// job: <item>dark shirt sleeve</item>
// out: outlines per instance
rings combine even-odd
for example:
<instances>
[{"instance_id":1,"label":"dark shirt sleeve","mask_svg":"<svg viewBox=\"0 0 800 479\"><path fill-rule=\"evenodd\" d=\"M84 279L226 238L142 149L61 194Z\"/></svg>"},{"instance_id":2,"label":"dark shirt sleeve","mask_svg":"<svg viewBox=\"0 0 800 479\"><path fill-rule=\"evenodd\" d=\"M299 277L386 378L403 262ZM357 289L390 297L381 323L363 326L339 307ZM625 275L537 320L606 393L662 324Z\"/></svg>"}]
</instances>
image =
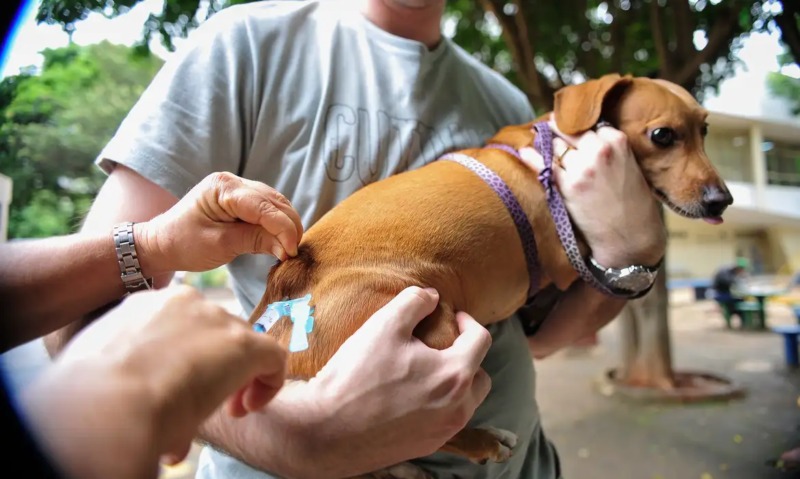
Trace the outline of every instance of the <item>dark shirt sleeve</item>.
<instances>
[{"instance_id":1,"label":"dark shirt sleeve","mask_svg":"<svg viewBox=\"0 0 800 479\"><path fill-rule=\"evenodd\" d=\"M0 390L2 390L2 435L7 438L2 441L6 453L3 468L10 473L12 477L27 477L41 479L63 479L67 476L59 474L51 461L44 453L21 418L12 396L9 392L5 377L0 373Z\"/></svg>"},{"instance_id":2,"label":"dark shirt sleeve","mask_svg":"<svg viewBox=\"0 0 800 479\"><path fill-rule=\"evenodd\" d=\"M531 336L535 334L538 329L560 299L563 292L557 289L553 284L535 294L518 312L518 316L522 322L523 328L527 336Z\"/></svg>"}]
</instances>

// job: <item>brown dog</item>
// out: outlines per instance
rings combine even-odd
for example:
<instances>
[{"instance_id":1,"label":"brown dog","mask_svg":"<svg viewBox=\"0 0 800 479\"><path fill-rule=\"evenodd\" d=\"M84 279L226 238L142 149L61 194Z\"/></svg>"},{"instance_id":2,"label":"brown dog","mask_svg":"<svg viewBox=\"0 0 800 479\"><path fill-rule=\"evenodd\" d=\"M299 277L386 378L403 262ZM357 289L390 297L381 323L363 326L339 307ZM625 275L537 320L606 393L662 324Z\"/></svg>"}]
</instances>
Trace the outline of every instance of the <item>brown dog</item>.
<instances>
[{"instance_id":1,"label":"brown dog","mask_svg":"<svg viewBox=\"0 0 800 479\"><path fill-rule=\"evenodd\" d=\"M290 355L288 369L290 378L309 379L321 369L342 343L379 309L407 286L434 287L440 294L439 306L417 328L414 334L430 347L443 349L452 345L459 332L454 311L463 310L485 325L507 318L525 304L531 282L520 238L512 218L497 194L475 173L453 161L437 161L415 170L405 172L366 186L332 209L304 234L297 256L275 266L270 274L267 291L249 320L258 321L270 303L311 295L315 319L308 350ZM610 75L563 89L556 93L554 115L559 129L569 135L590 130L601 117L623 132L656 198L681 215L716 222L733 199L703 150L706 112L684 89L665 81ZM578 278L563 249L536 173L509 153L497 148L477 148L462 151L498 174L515 195L533 229L540 267L538 290L552 284L563 291ZM464 429L442 448L478 462L507 460L516 439L512 433L498 430ZM532 124L504 127L490 142L505 144L516 150L533 145ZM292 323L284 317L268 331L284 345L289 343ZM581 252L585 257L589 250L577 234Z\"/></svg>"}]
</instances>

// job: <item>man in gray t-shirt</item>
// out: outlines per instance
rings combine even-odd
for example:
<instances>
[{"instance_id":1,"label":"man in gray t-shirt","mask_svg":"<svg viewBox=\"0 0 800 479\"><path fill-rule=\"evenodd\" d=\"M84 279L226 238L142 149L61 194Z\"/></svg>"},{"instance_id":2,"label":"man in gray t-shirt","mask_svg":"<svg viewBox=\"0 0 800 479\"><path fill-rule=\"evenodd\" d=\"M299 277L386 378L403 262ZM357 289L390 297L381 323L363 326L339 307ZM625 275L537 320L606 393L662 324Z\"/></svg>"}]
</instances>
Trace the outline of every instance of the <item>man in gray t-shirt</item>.
<instances>
[{"instance_id":1,"label":"man in gray t-shirt","mask_svg":"<svg viewBox=\"0 0 800 479\"><path fill-rule=\"evenodd\" d=\"M333 0L325 2L261 2L227 8L203 24L176 55L166 63L97 160L111 179L92 209L119 207L107 216L109 222L132 217L145 220L165 210L170 196L178 199L210 172L227 171L268 184L289 198L307 228L343 199L370 182L432 162L448 150L479 145L503 126L531 121L534 115L524 94L439 33L444 0L367 0L362 8L351 2ZM414 461L440 477L500 478L505 477L557 479L559 467L554 449L544 437L534 396L535 376L522 323L514 318L489 327L493 343L482 365L493 381L491 393L472 418L470 425L490 425L515 432L520 437L515 453L507 463L478 465L449 454L439 453ZM205 448L197 476L205 478L264 478L268 469L279 475L303 474L316 478L341 472L322 460L321 448L341 448L342 462L372 464L369 447L353 451L333 440L306 457L293 456L293 443L273 438L266 447L259 437L291 429L279 420L296 413L289 402L263 413L263 427L253 418L245 425L227 425L221 416L213 418L204 436L228 454ZM260 299L273 258L263 255L241 255L229 265L235 291L245 317ZM566 294L550 318L558 325L560 313L594 315L597 328L613 318L622 303L581 287ZM542 350L553 350L578 338L545 332ZM576 212L582 200L564 192L569 207ZM626 250L650 247L655 240L639 242ZM137 176L120 176L119 171L134 171ZM413 437L413 425L405 424L409 437ZM609 219L625 216L609 210ZM240 431L229 435L217 432L226 429ZM587 240L596 249L590 230ZM609 223L608 228L628 226Z\"/></svg>"}]
</instances>

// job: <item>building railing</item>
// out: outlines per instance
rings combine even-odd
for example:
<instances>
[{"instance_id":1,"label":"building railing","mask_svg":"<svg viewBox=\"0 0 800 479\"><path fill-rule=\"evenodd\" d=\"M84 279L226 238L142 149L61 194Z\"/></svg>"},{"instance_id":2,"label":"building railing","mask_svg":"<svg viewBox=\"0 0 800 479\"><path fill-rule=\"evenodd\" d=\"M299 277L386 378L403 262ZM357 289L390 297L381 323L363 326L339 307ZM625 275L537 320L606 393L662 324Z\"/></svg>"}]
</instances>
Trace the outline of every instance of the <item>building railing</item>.
<instances>
[{"instance_id":1,"label":"building railing","mask_svg":"<svg viewBox=\"0 0 800 479\"><path fill-rule=\"evenodd\" d=\"M772 171L768 171L767 174L768 184L773 185L781 186L800 187L800 173L785 173Z\"/></svg>"}]
</instances>

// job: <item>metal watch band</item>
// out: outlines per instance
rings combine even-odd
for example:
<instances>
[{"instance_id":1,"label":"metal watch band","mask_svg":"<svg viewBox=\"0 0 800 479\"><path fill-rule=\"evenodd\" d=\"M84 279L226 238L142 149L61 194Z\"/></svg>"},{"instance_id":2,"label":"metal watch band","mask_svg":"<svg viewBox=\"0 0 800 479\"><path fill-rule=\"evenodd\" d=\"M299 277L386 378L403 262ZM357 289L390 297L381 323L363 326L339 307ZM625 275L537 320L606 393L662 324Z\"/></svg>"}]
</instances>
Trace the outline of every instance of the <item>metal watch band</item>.
<instances>
[{"instance_id":1,"label":"metal watch band","mask_svg":"<svg viewBox=\"0 0 800 479\"><path fill-rule=\"evenodd\" d=\"M115 225L113 231L113 236L120 272L122 282L128 292L130 293L143 290L152 289L152 279L143 276L138 259L135 244L132 221Z\"/></svg>"}]
</instances>

